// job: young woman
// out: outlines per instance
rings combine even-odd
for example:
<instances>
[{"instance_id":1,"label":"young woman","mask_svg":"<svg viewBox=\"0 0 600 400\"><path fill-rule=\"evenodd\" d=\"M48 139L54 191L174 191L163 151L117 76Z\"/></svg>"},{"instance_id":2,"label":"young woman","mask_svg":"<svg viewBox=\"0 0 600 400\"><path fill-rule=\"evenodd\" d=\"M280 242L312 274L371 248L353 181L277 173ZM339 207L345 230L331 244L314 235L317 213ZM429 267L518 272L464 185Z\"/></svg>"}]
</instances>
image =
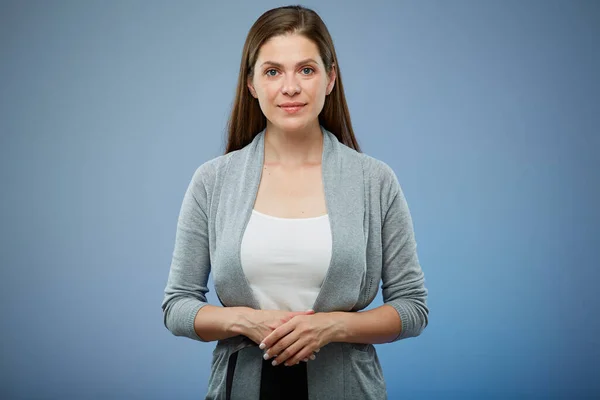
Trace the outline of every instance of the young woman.
<instances>
[{"instance_id":1,"label":"young woman","mask_svg":"<svg viewBox=\"0 0 600 400\"><path fill-rule=\"evenodd\" d=\"M402 191L393 170L384 163L360 152L352 127L335 50L326 26L314 11L299 6L275 8L262 15L252 26L244 46L235 102L232 110L226 154L204 163L196 170L186 192L178 221L174 253L162 306L165 326L175 335L202 341L218 341L214 350L207 399L386 399L386 386L374 344L391 342L419 335L428 323L427 292L417 255L412 220ZM206 303L208 277L211 270L221 307ZM375 298L381 280L384 305L362 312Z\"/></svg>"}]
</instances>

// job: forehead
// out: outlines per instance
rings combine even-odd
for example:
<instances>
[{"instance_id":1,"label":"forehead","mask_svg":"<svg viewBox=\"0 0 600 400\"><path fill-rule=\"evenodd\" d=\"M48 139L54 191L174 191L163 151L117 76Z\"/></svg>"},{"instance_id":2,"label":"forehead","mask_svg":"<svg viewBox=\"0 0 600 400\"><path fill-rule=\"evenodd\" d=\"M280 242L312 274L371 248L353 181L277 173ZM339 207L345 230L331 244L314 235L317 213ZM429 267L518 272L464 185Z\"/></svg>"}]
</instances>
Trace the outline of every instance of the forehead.
<instances>
[{"instance_id":1,"label":"forehead","mask_svg":"<svg viewBox=\"0 0 600 400\"><path fill-rule=\"evenodd\" d=\"M311 58L322 64L318 48L314 42L304 36L296 34L288 34L275 36L271 38L262 45L258 53L257 62L258 65L266 61L270 61L285 65L289 64L292 65L301 60Z\"/></svg>"}]
</instances>

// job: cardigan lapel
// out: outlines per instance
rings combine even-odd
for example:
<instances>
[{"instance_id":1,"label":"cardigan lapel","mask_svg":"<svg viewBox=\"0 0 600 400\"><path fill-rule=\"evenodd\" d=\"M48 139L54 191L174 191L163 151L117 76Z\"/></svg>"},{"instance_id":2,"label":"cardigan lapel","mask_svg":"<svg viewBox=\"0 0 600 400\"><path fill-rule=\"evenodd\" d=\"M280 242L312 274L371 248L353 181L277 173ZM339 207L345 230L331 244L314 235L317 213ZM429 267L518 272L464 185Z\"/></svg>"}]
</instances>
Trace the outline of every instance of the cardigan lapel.
<instances>
[{"instance_id":1,"label":"cardigan lapel","mask_svg":"<svg viewBox=\"0 0 600 400\"><path fill-rule=\"evenodd\" d=\"M219 295L219 299L224 306L243 306L260 310L260 306L244 273L241 263L241 245L244 233L252 213L261 177L264 154L264 130L253 139L251 143L236 153L232 154L228 168L223 179L229 181L228 184L223 184L219 202L223 211L219 213L221 217L216 221L219 246L216 252L216 263L218 267L214 269L214 276L215 288Z\"/></svg>"},{"instance_id":2,"label":"cardigan lapel","mask_svg":"<svg viewBox=\"0 0 600 400\"><path fill-rule=\"evenodd\" d=\"M339 142L336 136L322 127L324 138L322 168L323 183L332 236L332 253L330 265L318 295L313 306L314 312L326 312L330 311L351 310L358 300L362 281L366 270L366 254L363 228L364 214L364 195L362 166L356 163L348 163L347 158L343 157L342 151L354 151Z\"/></svg>"}]
</instances>

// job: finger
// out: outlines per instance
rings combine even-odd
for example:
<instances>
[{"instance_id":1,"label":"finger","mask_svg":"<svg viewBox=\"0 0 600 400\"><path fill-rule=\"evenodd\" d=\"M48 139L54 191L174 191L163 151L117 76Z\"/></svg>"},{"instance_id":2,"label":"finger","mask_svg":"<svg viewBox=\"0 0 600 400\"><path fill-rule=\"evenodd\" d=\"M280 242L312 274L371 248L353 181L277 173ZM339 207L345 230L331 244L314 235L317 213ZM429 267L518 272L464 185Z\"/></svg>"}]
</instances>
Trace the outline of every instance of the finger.
<instances>
[{"instance_id":1,"label":"finger","mask_svg":"<svg viewBox=\"0 0 600 400\"><path fill-rule=\"evenodd\" d=\"M305 345L302 349L295 354L294 357L288 360L288 364L290 365L294 365L300 362L301 361L307 362L310 360L314 360L316 357L311 349L311 346L307 346ZM301 342L299 341L294 344Z\"/></svg>"},{"instance_id":2,"label":"finger","mask_svg":"<svg viewBox=\"0 0 600 400\"><path fill-rule=\"evenodd\" d=\"M266 349L264 357L267 360L272 357L282 356L280 355L300 338L299 334L296 332L291 332L272 345L271 347ZM276 362L280 364L284 361L286 361L281 359Z\"/></svg>"},{"instance_id":3,"label":"finger","mask_svg":"<svg viewBox=\"0 0 600 400\"><path fill-rule=\"evenodd\" d=\"M292 321L288 321L277 328L270 333L267 337L263 339L259 346L259 348L263 350L267 349L268 350L276 343L282 338L294 330L295 325Z\"/></svg>"},{"instance_id":4,"label":"finger","mask_svg":"<svg viewBox=\"0 0 600 400\"><path fill-rule=\"evenodd\" d=\"M287 366L296 364L301 357L297 357L297 353L301 351L305 346L305 345L301 340L297 340L282 350L279 354L273 361L273 365L279 365L283 364Z\"/></svg>"},{"instance_id":5,"label":"finger","mask_svg":"<svg viewBox=\"0 0 600 400\"><path fill-rule=\"evenodd\" d=\"M305 311L300 311L290 312L289 320L290 319L299 315L310 315L315 314L314 310L307 310Z\"/></svg>"}]
</instances>

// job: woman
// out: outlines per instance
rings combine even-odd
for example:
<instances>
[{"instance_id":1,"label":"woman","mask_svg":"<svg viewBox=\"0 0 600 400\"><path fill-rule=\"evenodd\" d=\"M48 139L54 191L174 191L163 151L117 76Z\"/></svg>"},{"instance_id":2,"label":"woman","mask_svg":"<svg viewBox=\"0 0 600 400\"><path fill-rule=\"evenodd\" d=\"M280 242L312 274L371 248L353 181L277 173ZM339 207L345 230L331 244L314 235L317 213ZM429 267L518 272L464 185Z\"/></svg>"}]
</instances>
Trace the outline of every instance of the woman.
<instances>
[{"instance_id":1,"label":"woman","mask_svg":"<svg viewBox=\"0 0 600 400\"><path fill-rule=\"evenodd\" d=\"M353 132L333 42L323 22L314 11L298 6L277 8L264 13L252 27L245 42L236 96L230 121L226 154L204 163L196 171L185 194L178 221L175 247L163 304L165 326L175 335L202 341L218 341L213 354L207 399L385 399L386 387L374 344L391 342L419 335L428 323L427 292L417 255L411 216L394 172L384 163L361 153ZM210 270L221 306L208 305L205 295ZM384 306L360 312L374 300L381 279Z\"/></svg>"}]
</instances>

